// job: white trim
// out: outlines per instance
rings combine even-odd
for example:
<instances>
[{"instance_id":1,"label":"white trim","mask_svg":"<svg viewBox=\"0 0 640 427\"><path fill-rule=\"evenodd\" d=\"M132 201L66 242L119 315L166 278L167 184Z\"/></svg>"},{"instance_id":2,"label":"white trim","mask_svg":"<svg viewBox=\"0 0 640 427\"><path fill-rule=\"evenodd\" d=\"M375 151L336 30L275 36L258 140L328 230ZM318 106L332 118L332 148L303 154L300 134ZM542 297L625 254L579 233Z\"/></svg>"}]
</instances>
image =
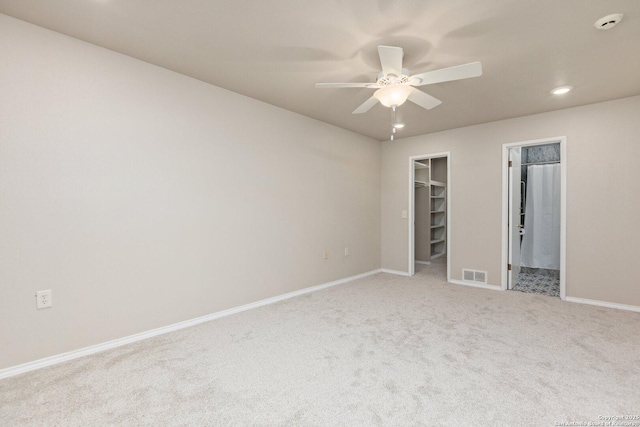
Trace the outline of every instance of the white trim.
<instances>
[{"instance_id":1,"label":"white trim","mask_svg":"<svg viewBox=\"0 0 640 427\"><path fill-rule=\"evenodd\" d=\"M451 176L452 164L451 153L447 151L447 186L446 184L447 198L446 200L447 204L446 208L447 210L446 227L447 239L444 252L447 256L447 281L449 281L451 277L451 256L450 258L452 244L451 233L451 185L452 181Z\"/></svg>"},{"instance_id":2,"label":"white trim","mask_svg":"<svg viewBox=\"0 0 640 427\"><path fill-rule=\"evenodd\" d=\"M449 281L451 274L450 268L451 244L451 151L443 152L413 156L409 156L409 170L408 227L408 273L405 275L412 276L415 274L415 232L414 228L415 204L415 186L414 188L415 172L414 161L428 159L443 158L447 158L447 178L446 189L447 193L446 202L446 227L447 236L445 253L447 254L447 281Z\"/></svg>"},{"instance_id":3,"label":"white trim","mask_svg":"<svg viewBox=\"0 0 640 427\"><path fill-rule=\"evenodd\" d=\"M408 255L408 276L413 276L415 273L415 248L413 240L414 238L414 223L415 213L414 209L415 199L415 171L414 160L422 160L419 155L419 158L409 157L409 176L408 185L409 189L408 196L409 194L408 205Z\"/></svg>"},{"instance_id":4,"label":"white trim","mask_svg":"<svg viewBox=\"0 0 640 427\"><path fill-rule=\"evenodd\" d=\"M381 269L380 272L385 273L403 276L408 276L406 277L412 276L407 272L397 270L387 269Z\"/></svg>"},{"instance_id":5,"label":"white trim","mask_svg":"<svg viewBox=\"0 0 640 427\"><path fill-rule=\"evenodd\" d=\"M6 368L0 370L0 379L9 377L82 357L146 339L159 335L175 331L259 307L345 283L379 273L384 270L378 269L357 275L310 287L276 296L240 306L203 316L128 336L87 347Z\"/></svg>"},{"instance_id":6,"label":"white trim","mask_svg":"<svg viewBox=\"0 0 640 427\"><path fill-rule=\"evenodd\" d=\"M502 150L501 172L502 188L502 204L501 213L502 211L501 226L502 239L501 248L501 286L502 290L508 290L508 271L509 249L508 219L509 205L508 200L509 202L509 172L508 168L509 154L509 149L503 145Z\"/></svg>"},{"instance_id":7,"label":"white trim","mask_svg":"<svg viewBox=\"0 0 640 427\"><path fill-rule=\"evenodd\" d=\"M508 260L508 197L509 186L508 169L509 149L512 148L556 143L560 143L561 156L560 160L561 170L561 213L560 236L560 298L565 301L566 297L566 230L567 168L566 146L567 140L566 136L560 136L535 140L510 143L506 143L502 145L502 241L501 282L501 289L507 290L508 278L507 270Z\"/></svg>"},{"instance_id":8,"label":"white trim","mask_svg":"<svg viewBox=\"0 0 640 427\"><path fill-rule=\"evenodd\" d=\"M480 288L492 290L502 290L502 287L498 285L494 285L486 284L478 282L470 282L459 280L451 279L453 280L448 280L448 282L454 284Z\"/></svg>"},{"instance_id":9,"label":"white trim","mask_svg":"<svg viewBox=\"0 0 640 427\"><path fill-rule=\"evenodd\" d=\"M431 263L432 262L423 261L415 260L415 263L420 264L426 265L430 265Z\"/></svg>"},{"instance_id":10,"label":"white trim","mask_svg":"<svg viewBox=\"0 0 640 427\"><path fill-rule=\"evenodd\" d=\"M564 299L568 302L584 304L605 307L614 309L627 310L627 311L640 312L640 306L635 306L596 300L586 299L568 296Z\"/></svg>"},{"instance_id":11,"label":"white trim","mask_svg":"<svg viewBox=\"0 0 640 427\"><path fill-rule=\"evenodd\" d=\"M567 233L566 231L567 195L567 163L566 136L560 140L561 159L561 210L560 251L560 297L562 300L566 300L566 238Z\"/></svg>"}]
</instances>

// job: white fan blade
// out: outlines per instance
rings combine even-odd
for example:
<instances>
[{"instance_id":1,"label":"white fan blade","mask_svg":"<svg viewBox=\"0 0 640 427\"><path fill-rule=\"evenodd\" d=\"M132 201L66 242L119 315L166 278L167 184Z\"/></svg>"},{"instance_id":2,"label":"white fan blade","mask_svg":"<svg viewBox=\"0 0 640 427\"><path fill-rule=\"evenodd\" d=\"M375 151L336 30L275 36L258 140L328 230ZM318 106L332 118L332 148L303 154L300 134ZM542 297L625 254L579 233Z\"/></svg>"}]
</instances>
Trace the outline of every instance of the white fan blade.
<instances>
[{"instance_id":1,"label":"white fan blade","mask_svg":"<svg viewBox=\"0 0 640 427\"><path fill-rule=\"evenodd\" d=\"M360 114L365 113L378 103L378 100L374 97L372 96L361 105L355 110L354 110L352 114Z\"/></svg>"},{"instance_id":2,"label":"white fan blade","mask_svg":"<svg viewBox=\"0 0 640 427\"><path fill-rule=\"evenodd\" d=\"M409 84L413 86L419 86L469 78L482 75L482 68L480 62L474 62L465 64L437 70L422 73L411 76Z\"/></svg>"},{"instance_id":3,"label":"white fan blade","mask_svg":"<svg viewBox=\"0 0 640 427\"><path fill-rule=\"evenodd\" d=\"M412 88L412 91L408 98L408 100L416 104L425 109L429 110L437 106L442 103L442 101L417 89Z\"/></svg>"},{"instance_id":4,"label":"white fan blade","mask_svg":"<svg viewBox=\"0 0 640 427\"><path fill-rule=\"evenodd\" d=\"M316 83L315 86L317 88L379 88L380 86L375 83Z\"/></svg>"},{"instance_id":5,"label":"white fan blade","mask_svg":"<svg viewBox=\"0 0 640 427\"><path fill-rule=\"evenodd\" d=\"M382 46L378 46L379 55L383 73L385 76L389 74L393 74L399 77L402 76L402 67L403 49L398 47Z\"/></svg>"}]
</instances>

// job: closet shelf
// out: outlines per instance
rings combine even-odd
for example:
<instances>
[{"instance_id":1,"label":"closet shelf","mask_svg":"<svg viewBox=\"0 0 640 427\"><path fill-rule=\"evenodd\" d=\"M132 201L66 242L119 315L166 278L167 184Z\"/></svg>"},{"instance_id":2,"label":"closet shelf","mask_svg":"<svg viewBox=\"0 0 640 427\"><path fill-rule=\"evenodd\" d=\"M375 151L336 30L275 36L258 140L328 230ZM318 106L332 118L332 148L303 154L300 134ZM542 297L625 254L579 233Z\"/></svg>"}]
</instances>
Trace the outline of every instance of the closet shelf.
<instances>
[{"instance_id":1,"label":"closet shelf","mask_svg":"<svg viewBox=\"0 0 640 427\"><path fill-rule=\"evenodd\" d=\"M435 214L444 213L446 212L444 210L440 210L438 211L431 211L431 214Z\"/></svg>"},{"instance_id":2,"label":"closet shelf","mask_svg":"<svg viewBox=\"0 0 640 427\"><path fill-rule=\"evenodd\" d=\"M439 239L433 240L429 243L434 244L436 244L442 242L443 242L446 240L443 238Z\"/></svg>"},{"instance_id":3,"label":"closet shelf","mask_svg":"<svg viewBox=\"0 0 640 427\"><path fill-rule=\"evenodd\" d=\"M423 163L421 163L417 161L414 162L415 168L416 169L427 169L429 166Z\"/></svg>"},{"instance_id":4,"label":"closet shelf","mask_svg":"<svg viewBox=\"0 0 640 427\"><path fill-rule=\"evenodd\" d=\"M433 229L438 228L442 228L446 226L443 224L439 224L441 225L431 225L432 230Z\"/></svg>"},{"instance_id":5,"label":"closet shelf","mask_svg":"<svg viewBox=\"0 0 640 427\"><path fill-rule=\"evenodd\" d=\"M446 197L442 196L431 196L432 199L443 199Z\"/></svg>"},{"instance_id":6,"label":"closet shelf","mask_svg":"<svg viewBox=\"0 0 640 427\"><path fill-rule=\"evenodd\" d=\"M422 181L417 181L417 179L414 183L414 186L417 187L424 187L428 184L426 182Z\"/></svg>"}]
</instances>

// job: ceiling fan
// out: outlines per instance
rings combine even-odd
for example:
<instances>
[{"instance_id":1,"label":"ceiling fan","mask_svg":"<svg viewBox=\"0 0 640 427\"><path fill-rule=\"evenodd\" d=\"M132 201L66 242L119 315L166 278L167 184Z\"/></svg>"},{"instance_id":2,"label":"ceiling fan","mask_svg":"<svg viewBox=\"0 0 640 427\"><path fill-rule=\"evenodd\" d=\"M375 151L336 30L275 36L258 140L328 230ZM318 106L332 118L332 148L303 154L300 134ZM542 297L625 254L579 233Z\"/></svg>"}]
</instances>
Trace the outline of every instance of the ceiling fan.
<instances>
[{"instance_id":1,"label":"ceiling fan","mask_svg":"<svg viewBox=\"0 0 640 427\"><path fill-rule=\"evenodd\" d=\"M366 88L377 89L372 96L356 109L353 114L364 114L379 102L385 106L394 108L403 104L407 99L421 107L428 110L434 108L442 102L436 98L414 87L474 77L482 75L482 69L480 61L411 75L409 70L402 68L403 48L380 45L378 49L382 70L375 83L316 83L316 88Z\"/></svg>"}]
</instances>

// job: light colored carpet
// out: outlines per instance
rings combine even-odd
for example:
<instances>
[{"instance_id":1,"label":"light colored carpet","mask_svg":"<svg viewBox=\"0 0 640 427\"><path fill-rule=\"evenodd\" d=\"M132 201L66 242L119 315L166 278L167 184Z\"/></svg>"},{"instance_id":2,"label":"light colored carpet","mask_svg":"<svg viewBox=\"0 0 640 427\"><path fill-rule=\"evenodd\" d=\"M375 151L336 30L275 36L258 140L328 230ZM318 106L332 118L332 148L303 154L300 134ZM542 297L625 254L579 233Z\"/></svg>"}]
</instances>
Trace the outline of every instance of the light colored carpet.
<instances>
[{"instance_id":1,"label":"light colored carpet","mask_svg":"<svg viewBox=\"0 0 640 427\"><path fill-rule=\"evenodd\" d=\"M598 416L640 414L640 314L563 302L554 298L516 292L499 292L444 283L443 263L422 267L413 279L380 274L98 354L0 381L0 426L27 425L351 425L549 425L565 421L599 422Z\"/></svg>"}]
</instances>

